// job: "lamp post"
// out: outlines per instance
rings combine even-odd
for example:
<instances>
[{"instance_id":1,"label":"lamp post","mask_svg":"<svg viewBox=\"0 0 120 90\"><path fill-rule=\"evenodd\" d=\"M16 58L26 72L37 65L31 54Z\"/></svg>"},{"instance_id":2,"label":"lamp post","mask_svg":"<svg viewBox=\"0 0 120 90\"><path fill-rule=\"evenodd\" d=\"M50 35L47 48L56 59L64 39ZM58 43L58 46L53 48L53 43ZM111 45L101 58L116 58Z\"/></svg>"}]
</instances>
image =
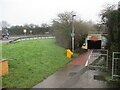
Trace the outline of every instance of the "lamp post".
<instances>
[{"instance_id":1,"label":"lamp post","mask_svg":"<svg viewBox=\"0 0 120 90\"><path fill-rule=\"evenodd\" d=\"M72 52L74 52L74 38L75 34L74 25L74 17L77 15L72 15L72 31L71 35L72 39Z\"/></svg>"}]
</instances>

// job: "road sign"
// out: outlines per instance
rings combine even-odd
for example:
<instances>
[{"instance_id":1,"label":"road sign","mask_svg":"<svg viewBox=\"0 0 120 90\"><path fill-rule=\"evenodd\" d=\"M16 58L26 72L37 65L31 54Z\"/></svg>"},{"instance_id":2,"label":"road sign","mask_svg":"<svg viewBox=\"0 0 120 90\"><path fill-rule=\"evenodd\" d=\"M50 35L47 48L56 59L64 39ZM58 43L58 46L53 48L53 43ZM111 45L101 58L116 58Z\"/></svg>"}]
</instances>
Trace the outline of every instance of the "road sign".
<instances>
[{"instance_id":1,"label":"road sign","mask_svg":"<svg viewBox=\"0 0 120 90\"><path fill-rule=\"evenodd\" d=\"M75 33L71 33L71 37L74 37L75 35Z\"/></svg>"},{"instance_id":2,"label":"road sign","mask_svg":"<svg viewBox=\"0 0 120 90\"><path fill-rule=\"evenodd\" d=\"M27 32L25 28L23 31L25 34Z\"/></svg>"}]
</instances>

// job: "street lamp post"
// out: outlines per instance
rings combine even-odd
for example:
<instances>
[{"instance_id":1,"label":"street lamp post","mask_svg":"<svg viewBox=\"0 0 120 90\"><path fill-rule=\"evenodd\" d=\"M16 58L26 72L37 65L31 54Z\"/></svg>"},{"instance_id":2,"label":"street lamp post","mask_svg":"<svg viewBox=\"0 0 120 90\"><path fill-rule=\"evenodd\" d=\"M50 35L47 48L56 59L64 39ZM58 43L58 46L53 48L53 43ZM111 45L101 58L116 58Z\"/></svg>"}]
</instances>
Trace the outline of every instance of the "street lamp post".
<instances>
[{"instance_id":1,"label":"street lamp post","mask_svg":"<svg viewBox=\"0 0 120 90\"><path fill-rule=\"evenodd\" d=\"M74 52L74 38L75 34L74 25L74 17L77 15L72 15L72 31L71 35L72 39L72 52Z\"/></svg>"}]
</instances>

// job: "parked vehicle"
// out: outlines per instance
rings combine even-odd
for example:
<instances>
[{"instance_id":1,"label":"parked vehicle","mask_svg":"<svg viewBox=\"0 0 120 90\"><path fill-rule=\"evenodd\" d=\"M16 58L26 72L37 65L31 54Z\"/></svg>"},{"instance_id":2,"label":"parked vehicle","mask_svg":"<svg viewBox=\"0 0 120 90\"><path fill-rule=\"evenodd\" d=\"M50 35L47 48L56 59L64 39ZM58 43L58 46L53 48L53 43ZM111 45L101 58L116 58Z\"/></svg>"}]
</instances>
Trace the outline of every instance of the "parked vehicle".
<instances>
[{"instance_id":1,"label":"parked vehicle","mask_svg":"<svg viewBox=\"0 0 120 90\"><path fill-rule=\"evenodd\" d=\"M5 39L3 38L8 39L9 39L9 35L8 31L4 31L0 30L0 39Z\"/></svg>"}]
</instances>

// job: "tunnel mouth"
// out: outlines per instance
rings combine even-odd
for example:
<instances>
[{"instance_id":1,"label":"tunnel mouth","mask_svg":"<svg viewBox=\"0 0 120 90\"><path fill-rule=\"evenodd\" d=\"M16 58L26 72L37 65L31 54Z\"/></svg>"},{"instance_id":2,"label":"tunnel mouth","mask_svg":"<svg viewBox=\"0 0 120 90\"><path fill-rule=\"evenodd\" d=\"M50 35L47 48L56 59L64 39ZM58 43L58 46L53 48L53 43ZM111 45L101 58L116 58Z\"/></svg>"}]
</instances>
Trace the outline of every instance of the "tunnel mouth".
<instances>
[{"instance_id":1,"label":"tunnel mouth","mask_svg":"<svg viewBox=\"0 0 120 90\"><path fill-rule=\"evenodd\" d=\"M101 49L101 40L87 40L88 46L87 48L90 49Z\"/></svg>"}]
</instances>

